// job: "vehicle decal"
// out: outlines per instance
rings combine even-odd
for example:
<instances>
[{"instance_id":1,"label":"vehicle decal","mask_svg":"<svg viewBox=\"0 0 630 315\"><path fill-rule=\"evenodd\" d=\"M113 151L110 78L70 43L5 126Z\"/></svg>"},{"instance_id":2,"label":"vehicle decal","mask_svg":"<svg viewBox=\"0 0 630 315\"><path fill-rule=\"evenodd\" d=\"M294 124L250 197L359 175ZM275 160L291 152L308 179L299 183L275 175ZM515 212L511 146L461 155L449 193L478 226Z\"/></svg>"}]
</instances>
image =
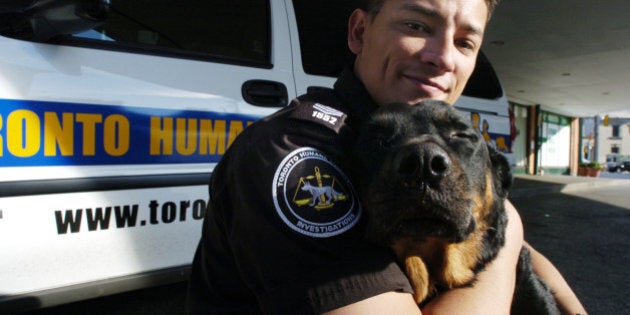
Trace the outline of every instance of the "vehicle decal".
<instances>
[{"instance_id":1,"label":"vehicle decal","mask_svg":"<svg viewBox=\"0 0 630 315\"><path fill-rule=\"evenodd\" d=\"M0 259L0 282L2 286L0 294L7 296L95 281L188 264L192 261L199 237L208 201L208 185L84 192L8 197L0 198L0 239L7 240L0 245L3 255L11 259Z\"/></svg>"},{"instance_id":2,"label":"vehicle decal","mask_svg":"<svg viewBox=\"0 0 630 315\"><path fill-rule=\"evenodd\" d=\"M260 117L250 115L190 110L176 110L157 108L69 103L40 101L0 99L0 167L23 166L104 165L131 164L208 163L217 162L238 135L248 126Z\"/></svg>"},{"instance_id":3,"label":"vehicle decal","mask_svg":"<svg viewBox=\"0 0 630 315\"><path fill-rule=\"evenodd\" d=\"M479 131L487 142L494 146L498 151L505 153L510 153L512 140L509 134L501 134L492 132L492 127L487 119L482 119L482 117L479 113L475 112L470 112L470 118L475 129Z\"/></svg>"},{"instance_id":4,"label":"vehicle decal","mask_svg":"<svg viewBox=\"0 0 630 315\"><path fill-rule=\"evenodd\" d=\"M110 229L133 228L131 227L150 225L167 224L189 220L198 220L203 219L206 207L206 201L202 199L195 200L167 201L161 203L156 200L150 200L144 209L138 204L113 205L71 209L59 209L54 211L54 216L58 234L78 233L82 231L82 227L87 229L87 231L102 231ZM147 213L145 218L138 217L140 212Z\"/></svg>"}]
</instances>

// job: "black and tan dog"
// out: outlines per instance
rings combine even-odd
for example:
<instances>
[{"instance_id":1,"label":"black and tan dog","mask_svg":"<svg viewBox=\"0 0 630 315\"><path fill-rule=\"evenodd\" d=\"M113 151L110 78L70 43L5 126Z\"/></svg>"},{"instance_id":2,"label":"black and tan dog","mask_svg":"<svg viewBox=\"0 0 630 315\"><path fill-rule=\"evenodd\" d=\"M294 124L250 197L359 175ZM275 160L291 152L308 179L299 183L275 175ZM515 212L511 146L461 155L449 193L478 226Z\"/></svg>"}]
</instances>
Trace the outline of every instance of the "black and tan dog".
<instances>
[{"instance_id":1,"label":"black and tan dog","mask_svg":"<svg viewBox=\"0 0 630 315\"><path fill-rule=\"evenodd\" d=\"M393 104L385 106L376 111L359 136L354 150L352 175L363 204L369 215L368 236L371 240L391 248L404 266L414 290L414 297L418 303L426 301L439 291L473 284L477 273L489 262L493 260L504 243L507 220L504 207L504 202L512 182L512 175L507 161L502 155L486 143L467 118L446 103L435 101L427 101L415 105ZM547 287L532 272L528 252L524 249L521 254L517 283L512 310L512 314L545 314L557 312L553 298Z\"/></svg>"}]
</instances>

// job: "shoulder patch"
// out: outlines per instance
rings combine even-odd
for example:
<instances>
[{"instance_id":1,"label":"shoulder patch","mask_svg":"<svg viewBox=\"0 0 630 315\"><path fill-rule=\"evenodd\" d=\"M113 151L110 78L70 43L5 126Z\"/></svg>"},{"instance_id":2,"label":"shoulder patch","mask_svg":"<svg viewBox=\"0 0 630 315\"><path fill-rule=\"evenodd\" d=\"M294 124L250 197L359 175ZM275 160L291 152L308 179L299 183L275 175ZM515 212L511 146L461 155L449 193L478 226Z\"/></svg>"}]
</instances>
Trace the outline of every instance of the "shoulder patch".
<instances>
[{"instance_id":1,"label":"shoulder patch","mask_svg":"<svg viewBox=\"0 0 630 315\"><path fill-rule=\"evenodd\" d=\"M334 108L318 103L313 103L311 104L304 104L304 106L299 106L291 113L291 117L297 119L311 121L319 124L338 132L343 124L347 116L346 114Z\"/></svg>"},{"instance_id":2,"label":"shoulder patch","mask_svg":"<svg viewBox=\"0 0 630 315\"><path fill-rule=\"evenodd\" d=\"M287 155L279 165L274 175L272 189L273 200L277 213L285 224L298 233L312 237L325 238L341 234L352 228L359 220L363 211L350 182L346 175L320 151L313 148L305 147L296 150Z\"/></svg>"}]
</instances>

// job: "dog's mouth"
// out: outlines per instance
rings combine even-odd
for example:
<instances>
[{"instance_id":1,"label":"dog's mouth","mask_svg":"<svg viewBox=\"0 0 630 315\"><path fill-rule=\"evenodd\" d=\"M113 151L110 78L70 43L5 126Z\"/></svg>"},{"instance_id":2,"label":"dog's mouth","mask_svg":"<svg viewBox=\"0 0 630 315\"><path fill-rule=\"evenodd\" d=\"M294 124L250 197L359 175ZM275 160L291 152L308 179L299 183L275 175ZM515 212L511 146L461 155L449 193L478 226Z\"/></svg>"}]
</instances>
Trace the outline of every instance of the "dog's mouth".
<instances>
[{"instance_id":1,"label":"dog's mouth","mask_svg":"<svg viewBox=\"0 0 630 315\"><path fill-rule=\"evenodd\" d=\"M404 238L409 238L418 241L431 237L439 238L449 243L457 243L466 240L474 230L476 225L471 206L472 201L465 197L458 197L446 194L440 194L434 191L425 183L421 183L416 186L417 190L413 194L406 190L401 196L400 191L389 193L390 197L382 198L384 194L374 195L368 199L365 205L371 215L369 229L369 235L380 243L387 245Z\"/></svg>"},{"instance_id":2,"label":"dog's mouth","mask_svg":"<svg viewBox=\"0 0 630 315\"><path fill-rule=\"evenodd\" d=\"M450 222L443 221L438 218L422 218L416 219L402 221L395 225L391 231L390 237L388 241L390 245L398 240L408 238L414 241L419 242L424 240L430 237L442 239L448 243L458 243L466 240L475 228L474 220L469 220L467 227L459 227Z\"/></svg>"}]
</instances>

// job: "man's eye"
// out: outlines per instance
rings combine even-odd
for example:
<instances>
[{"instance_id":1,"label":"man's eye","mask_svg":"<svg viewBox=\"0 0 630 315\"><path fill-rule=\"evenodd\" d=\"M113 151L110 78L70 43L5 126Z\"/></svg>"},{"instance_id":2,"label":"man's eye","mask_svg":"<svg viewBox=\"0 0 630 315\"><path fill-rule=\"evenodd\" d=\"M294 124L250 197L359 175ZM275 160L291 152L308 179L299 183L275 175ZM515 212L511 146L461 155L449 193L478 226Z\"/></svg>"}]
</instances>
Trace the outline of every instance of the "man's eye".
<instances>
[{"instance_id":1,"label":"man's eye","mask_svg":"<svg viewBox=\"0 0 630 315\"><path fill-rule=\"evenodd\" d=\"M427 31L427 27L422 24L414 22L406 22L405 25L408 29L410 29L414 31L418 31L425 32Z\"/></svg>"},{"instance_id":2,"label":"man's eye","mask_svg":"<svg viewBox=\"0 0 630 315\"><path fill-rule=\"evenodd\" d=\"M455 46L456 46L461 50L467 53L472 53L476 51L477 50L477 46L475 42L470 40L464 39L460 39L462 40L456 40L455 42Z\"/></svg>"},{"instance_id":3,"label":"man's eye","mask_svg":"<svg viewBox=\"0 0 630 315\"><path fill-rule=\"evenodd\" d=\"M470 41L464 40L457 40L456 43L457 46L468 49L473 49L474 47L474 46Z\"/></svg>"}]
</instances>

